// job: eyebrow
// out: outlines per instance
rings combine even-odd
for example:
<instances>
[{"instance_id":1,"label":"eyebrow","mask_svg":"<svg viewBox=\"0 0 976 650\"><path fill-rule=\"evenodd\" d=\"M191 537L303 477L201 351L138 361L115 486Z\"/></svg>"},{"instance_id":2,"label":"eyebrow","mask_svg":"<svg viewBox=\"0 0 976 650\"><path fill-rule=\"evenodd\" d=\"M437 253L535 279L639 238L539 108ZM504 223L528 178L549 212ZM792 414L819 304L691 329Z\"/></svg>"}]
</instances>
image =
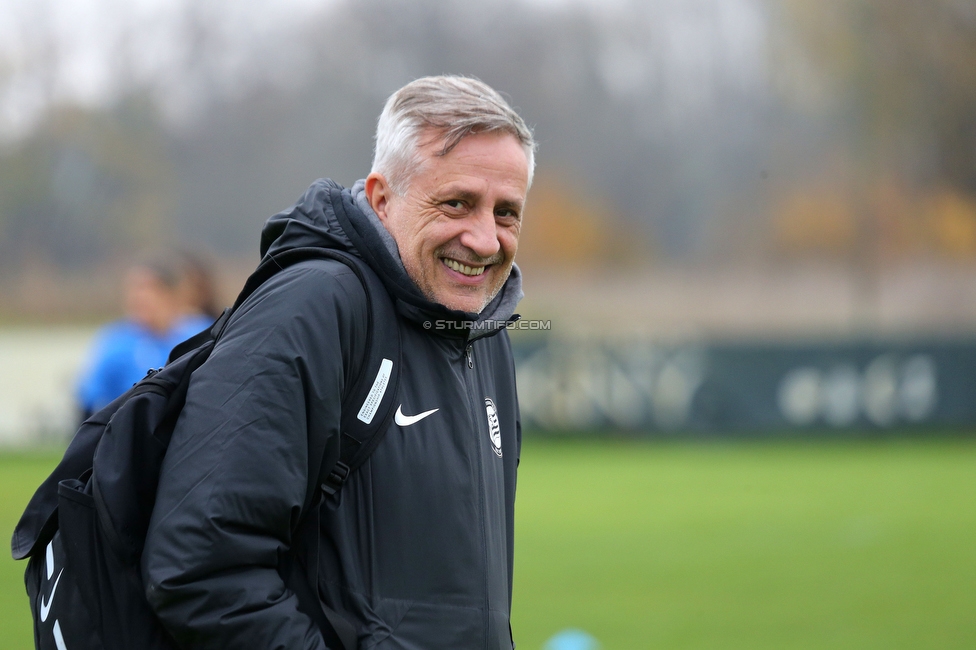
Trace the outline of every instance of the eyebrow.
<instances>
[{"instance_id":1,"label":"eyebrow","mask_svg":"<svg viewBox=\"0 0 976 650\"><path fill-rule=\"evenodd\" d=\"M476 202L481 196L476 192L465 190L449 190L443 194L451 199L460 199L470 203Z\"/></svg>"},{"instance_id":2,"label":"eyebrow","mask_svg":"<svg viewBox=\"0 0 976 650\"><path fill-rule=\"evenodd\" d=\"M472 203L477 202L482 196L480 193L467 190L450 190L444 193L444 195L453 199L460 199ZM518 201L504 198L496 203L494 207L508 209L518 213L521 212L522 203Z\"/></svg>"}]
</instances>

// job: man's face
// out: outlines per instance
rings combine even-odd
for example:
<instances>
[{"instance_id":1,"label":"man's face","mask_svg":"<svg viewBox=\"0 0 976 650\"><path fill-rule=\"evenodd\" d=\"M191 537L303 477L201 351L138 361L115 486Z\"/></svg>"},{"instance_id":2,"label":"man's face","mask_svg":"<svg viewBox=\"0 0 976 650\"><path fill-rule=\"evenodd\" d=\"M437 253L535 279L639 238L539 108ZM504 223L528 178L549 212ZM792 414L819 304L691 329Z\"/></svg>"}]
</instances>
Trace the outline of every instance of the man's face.
<instances>
[{"instance_id":1,"label":"man's face","mask_svg":"<svg viewBox=\"0 0 976 650\"><path fill-rule=\"evenodd\" d=\"M444 145L440 139L430 142L423 138L419 149L423 163L414 173L403 196L394 193L382 175L374 173L367 178L366 193L373 208L397 243L402 261L409 276L429 299L453 309L479 313L498 292L508 277L515 257L528 183L528 162L521 143L512 135L502 131L468 135L445 156L436 155Z\"/></svg>"}]
</instances>

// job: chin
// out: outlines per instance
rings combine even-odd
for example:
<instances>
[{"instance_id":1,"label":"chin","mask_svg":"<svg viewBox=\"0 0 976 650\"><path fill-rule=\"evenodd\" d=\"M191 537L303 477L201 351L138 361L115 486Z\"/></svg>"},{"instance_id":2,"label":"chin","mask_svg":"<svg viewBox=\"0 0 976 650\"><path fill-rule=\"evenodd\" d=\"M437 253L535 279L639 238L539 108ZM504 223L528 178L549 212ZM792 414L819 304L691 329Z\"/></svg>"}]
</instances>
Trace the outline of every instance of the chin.
<instances>
[{"instance_id":1,"label":"chin","mask_svg":"<svg viewBox=\"0 0 976 650\"><path fill-rule=\"evenodd\" d=\"M475 303L468 301L450 301L452 302L441 303L444 304L451 309L478 314L483 310L485 305L481 302Z\"/></svg>"},{"instance_id":2,"label":"chin","mask_svg":"<svg viewBox=\"0 0 976 650\"><path fill-rule=\"evenodd\" d=\"M482 297L475 297L468 295L460 296L456 295L442 296L433 300L450 309L472 313L480 314L483 310L489 301Z\"/></svg>"}]
</instances>

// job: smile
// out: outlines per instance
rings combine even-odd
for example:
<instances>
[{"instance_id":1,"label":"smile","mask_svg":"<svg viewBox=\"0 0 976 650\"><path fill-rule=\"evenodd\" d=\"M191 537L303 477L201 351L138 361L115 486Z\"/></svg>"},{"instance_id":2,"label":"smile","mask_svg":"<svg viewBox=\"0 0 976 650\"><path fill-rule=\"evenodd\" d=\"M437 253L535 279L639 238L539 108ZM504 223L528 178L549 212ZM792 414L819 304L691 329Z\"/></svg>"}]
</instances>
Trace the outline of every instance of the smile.
<instances>
[{"instance_id":1,"label":"smile","mask_svg":"<svg viewBox=\"0 0 976 650\"><path fill-rule=\"evenodd\" d=\"M478 276L484 273L486 266L479 266L473 267L462 264L454 260L447 258L441 258L442 262L449 268L467 276Z\"/></svg>"}]
</instances>

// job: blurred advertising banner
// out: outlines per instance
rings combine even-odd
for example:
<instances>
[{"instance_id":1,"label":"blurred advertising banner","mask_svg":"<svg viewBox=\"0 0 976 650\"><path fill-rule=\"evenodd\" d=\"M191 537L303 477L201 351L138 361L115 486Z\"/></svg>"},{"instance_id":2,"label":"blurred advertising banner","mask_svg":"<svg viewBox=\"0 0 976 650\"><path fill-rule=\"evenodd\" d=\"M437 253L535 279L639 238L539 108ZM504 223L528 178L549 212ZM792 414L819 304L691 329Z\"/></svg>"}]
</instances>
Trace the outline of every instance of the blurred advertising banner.
<instances>
[{"instance_id":1,"label":"blurred advertising banner","mask_svg":"<svg viewBox=\"0 0 976 650\"><path fill-rule=\"evenodd\" d=\"M521 413L525 428L556 431L611 429L671 432L787 434L812 432L975 426L976 420L976 340L914 340L806 343L704 343L662 344L649 341L612 342L539 339L514 341Z\"/></svg>"},{"instance_id":2,"label":"blurred advertising banner","mask_svg":"<svg viewBox=\"0 0 976 650\"><path fill-rule=\"evenodd\" d=\"M512 334L521 411L525 428L552 432L626 430L663 434L775 435L812 434L943 428L976 428L976 339L909 339L865 341L746 343L717 342L667 343L650 339L619 340L569 339L551 335L544 325L534 329L528 320L521 329L539 331ZM0 446L64 442L78 425L75 384L94 331L90 326L0 329Z\"/></svg>"}]
</instances>

